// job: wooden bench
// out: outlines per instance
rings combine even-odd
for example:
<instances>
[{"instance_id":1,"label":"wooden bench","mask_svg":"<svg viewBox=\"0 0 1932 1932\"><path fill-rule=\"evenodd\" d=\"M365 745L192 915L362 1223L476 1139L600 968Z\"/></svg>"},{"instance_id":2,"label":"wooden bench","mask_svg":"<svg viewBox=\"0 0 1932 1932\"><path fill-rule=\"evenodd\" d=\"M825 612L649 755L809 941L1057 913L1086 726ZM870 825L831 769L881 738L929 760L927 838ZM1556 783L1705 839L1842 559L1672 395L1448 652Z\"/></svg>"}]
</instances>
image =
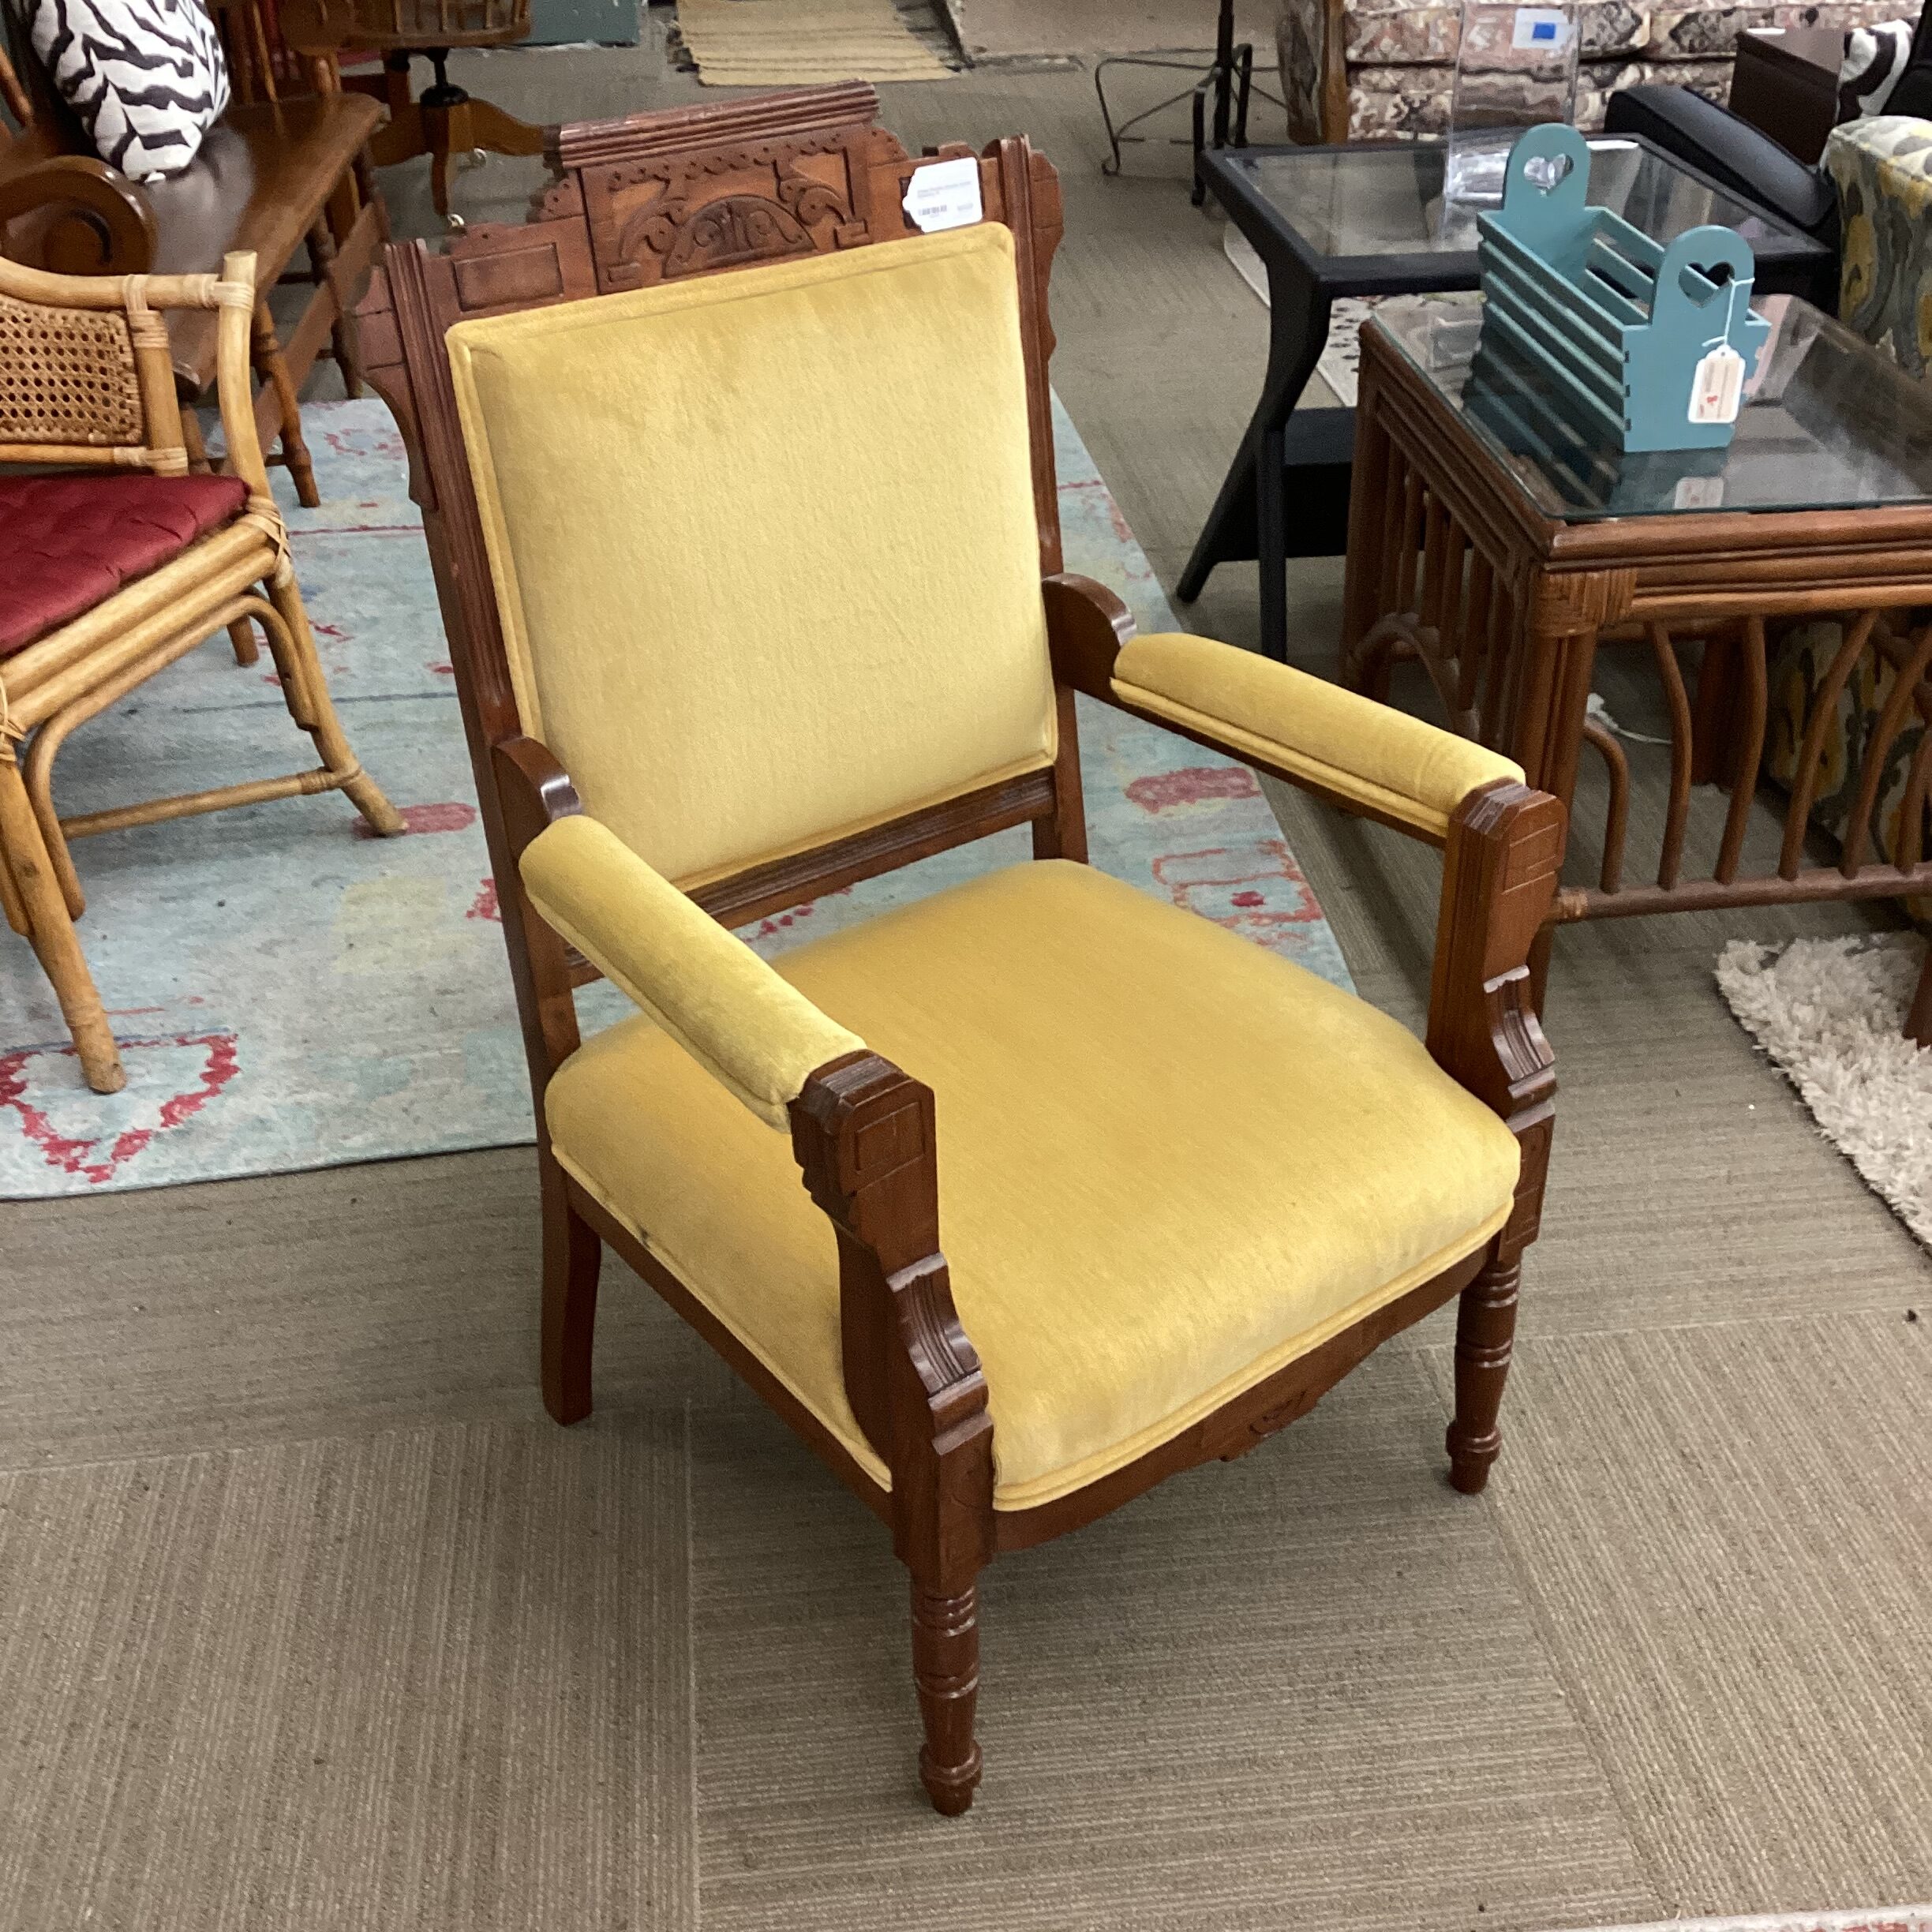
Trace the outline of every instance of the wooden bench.
<instances>
[{"instance_id":1,"label":"wooden bench","mask_svg":"<svg viewBox=\"0 0 1932 1932\"><path fill-rule=\"evenodd\" d=\"M264 294L256 311L252 351L259 385L255 408L260 440L290 471L303 504L318 500L297 402L301 384L325 347L338 364L350 395L360 393L361 375L354 309L388 229L368 151L381 115L378 103L360 94L335 91L231 105L183 172L137 183L101 161L19 30L12 51L32 118L0 152L0 253L25 264L68 275L212 272L232 252L254 254L262 291L280 282L305 285L309 291L285 340L279 338ZM194 405L211 392L215 376L216 331L212 315L189 310L170 316L169 334L178 388L182 402ZM305 245L309 263L291 272L290 264Z\"/></svg>"}]
</instances>

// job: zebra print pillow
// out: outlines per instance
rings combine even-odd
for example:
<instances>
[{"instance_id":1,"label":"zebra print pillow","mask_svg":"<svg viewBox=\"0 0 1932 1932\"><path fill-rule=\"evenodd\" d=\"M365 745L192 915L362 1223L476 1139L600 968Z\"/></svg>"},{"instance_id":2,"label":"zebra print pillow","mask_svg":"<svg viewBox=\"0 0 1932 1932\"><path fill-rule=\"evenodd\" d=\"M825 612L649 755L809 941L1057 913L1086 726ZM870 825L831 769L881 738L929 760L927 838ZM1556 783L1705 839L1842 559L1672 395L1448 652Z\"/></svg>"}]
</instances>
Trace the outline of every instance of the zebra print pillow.
<instances>
[{"instance_id":1,"label":"zebra print pillow","mask_svg":"<svg viewBox=\"0 0 1932 1932\"><path fill-rule=\"evenodd\" d=\"M226 62L213 22L197 0L34 0L31 23L32 43L63 96L80 118L101 158L132 178L142 179L175 173L192 162L207 129L228 105L229 86Z\"/></svg>"},{"instance_id":2,"label":"zebra print pillow","mask_svg":"<svg viewBox=\"0 0 1932 1932\"><path fill-rule=\"evenodd\" d=\"M1840 120L1885 114L1893 92L1904 72L1911 51L1914 29L1912 22L1900 20L1855 30L1848 35L1839 78Z\"/></svg>"}]
</instances>

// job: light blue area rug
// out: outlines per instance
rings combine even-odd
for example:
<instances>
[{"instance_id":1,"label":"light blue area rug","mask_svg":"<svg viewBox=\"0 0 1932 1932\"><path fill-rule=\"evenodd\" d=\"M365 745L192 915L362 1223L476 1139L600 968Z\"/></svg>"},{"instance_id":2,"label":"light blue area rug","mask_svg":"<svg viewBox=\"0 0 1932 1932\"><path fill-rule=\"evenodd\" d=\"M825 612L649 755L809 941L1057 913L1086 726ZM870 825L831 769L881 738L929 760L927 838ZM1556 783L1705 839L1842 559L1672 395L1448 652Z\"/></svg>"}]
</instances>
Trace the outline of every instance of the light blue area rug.
<instances>
[{"instance_id":1,"label":"light blue area rug","mask_svg":"<svg viewBox=\"0 0 1932 1932\"><path fill-rule=\"evenodd\" d=\"M0 1198L187 1182L530 1141L530 1093L489 867L432 578L394 425L380 401L313 405L305 415L324 503L314 511L286 507L295 558L323 661L351 743L410 824L406 838L369 839L340 796L290 800L98 837L76 847L88 904L80 934L122 1045L129 1085L107 1098L87 1090L50 990L24 942L0 928ZM1110 873L1219 922L1341 984L1350 983L1337 945L1251 773L1190 744L1083 698L1080 720L1092 859ZM220 636L71 739L57 773L65 812L303 766L310 748L283 710L267 662L240 668ZM1112 586L1147 631L1178 628L1152 572L1069 421L1057 418L1067 567ZM1020 829L766 920L747 935L768 953L1030 852ZM627 1009L601 985L580 998L587 1031Z\"/></svg>"}]
</instances>

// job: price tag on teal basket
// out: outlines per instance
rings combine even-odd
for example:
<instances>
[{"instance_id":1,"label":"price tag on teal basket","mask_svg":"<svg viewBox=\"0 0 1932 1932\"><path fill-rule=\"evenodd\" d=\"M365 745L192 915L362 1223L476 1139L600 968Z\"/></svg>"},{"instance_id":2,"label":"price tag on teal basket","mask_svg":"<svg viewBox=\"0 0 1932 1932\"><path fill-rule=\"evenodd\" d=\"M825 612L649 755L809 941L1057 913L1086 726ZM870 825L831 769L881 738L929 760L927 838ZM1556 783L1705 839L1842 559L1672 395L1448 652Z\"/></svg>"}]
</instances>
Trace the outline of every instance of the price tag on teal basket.
<instances>
[{"instance_id":1,"label":"price tag on teal basket","mask_svg":"<svg viewBox=\"0 0 1932 1932\"><path fill-rule=\"evenodd\" d=\"M1735 421L1740 408L1745 365L1740 353L1723 343L1704 356L1696 365L1689 403L1688 420L1694 424L1728 424Z\"/></svg>"}]
</instances>

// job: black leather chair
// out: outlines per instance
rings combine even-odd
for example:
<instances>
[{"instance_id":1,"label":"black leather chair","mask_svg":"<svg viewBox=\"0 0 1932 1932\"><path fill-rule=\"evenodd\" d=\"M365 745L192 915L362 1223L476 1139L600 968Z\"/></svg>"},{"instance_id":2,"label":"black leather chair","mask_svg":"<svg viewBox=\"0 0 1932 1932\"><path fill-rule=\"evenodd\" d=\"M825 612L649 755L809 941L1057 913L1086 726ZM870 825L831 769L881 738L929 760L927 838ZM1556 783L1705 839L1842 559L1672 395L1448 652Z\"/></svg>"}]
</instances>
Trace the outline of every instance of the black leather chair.
<instances>
[{"instance_id":1,"label":"black leather chair","mask_svg":"<svg viewBox=\"0 0 1932 1932\"><path fill-rule=\"evenodd\" d=\"M1685 88L1652 84L1616 92L1608 103L1605 130L1644 137L1744 198L1755 202L1837 250L1839 244L1839 211L1836 187L1825 167L1803 163L1751 123ZM1883 111L1932 119L1932 7L1926 8L1917 23L1906 62ZM1837 299L1836 269L1810 298L1818 306L1834 310Z\"/></svg>"},{"instance_id":2,"label":"black leather chair","mask_svg":"<svg viewBox=\"0 0 1932 1932\"><path fill-rule=\"evenodd\" d=\"M1835 248L1837 243L1838 212L1836 189L1825 168L1801 163L1757 127L1687 88L1648 84L1612 93L1607 107L1605 131L1642 136L1724 186Z\"/></svg>"}]
</instances>

